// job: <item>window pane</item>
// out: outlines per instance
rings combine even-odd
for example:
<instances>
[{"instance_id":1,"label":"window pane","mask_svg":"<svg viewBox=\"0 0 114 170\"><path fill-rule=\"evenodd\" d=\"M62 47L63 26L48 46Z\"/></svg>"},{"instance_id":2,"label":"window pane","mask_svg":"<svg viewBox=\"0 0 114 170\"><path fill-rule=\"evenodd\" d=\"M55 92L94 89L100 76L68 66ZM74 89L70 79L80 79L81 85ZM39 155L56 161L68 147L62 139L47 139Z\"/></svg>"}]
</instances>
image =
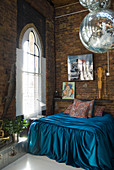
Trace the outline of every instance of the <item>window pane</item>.
<instances>
[{"instance_id":1,"label":"window pane","mask_svg":"<svg viewBox=\"0 0 114 170\"><path fill-rule=\"evenodd\" d=\"M23 76L23 83L22 81L23 85L23 94L29 95L29 96L33 95L34 97L34 92L33 94L34 90L33 92L34 86L34 74L25 73L24 71Z\"/></svg>"},{"instance_id":2,"label":"window pane","mask_svg":"<svg viewBox=\"0 0 114 170\"><path fill-rule=\"evenodd\" d=\"M24 52L29 52L29 42L27 41L25 41L23 45L23 48Z\"/></svg>"},{"instance_id":3,"label":"window pane","mask_svg":"<svg viewBox=\"0 0 114 170\"><path fill-rule=\"evenodd\" d=\"M39 53L38 48L35 44L35 55L38 56L39 56Z\"/></svg>"},{"instance_id":4,"label":"window pane","mask_svg":"<svg viewBox=\"0 0 114 170\"><path fill-rule=\"evenodd\" d=\"M29 45L30 53L33 54L34 54L34 45L35 41L33 32L30 32L29 35Z\"/></svg>"},{"instance_id":5,"label":"window pane","mask_svg":"<svg viewBox=\"0 0 114 170\"><path fill-rule=\"evenodd\" d=\"M36 73L34 76L34 91L36 97L37 95L36 99L38 96L38 77L39 77ZM39 88L39 90L40 90L40 89Z\"/></svg>"},{"instance_id":6,"label":"window pane","mask_svg":"<svg viewBox=\"0 0 114 170\"><path fill-rule=\"evenodd\" d=\"M27 52L24 52L23 57L23 71L30 72L34 72L34 56L26 53Z\"/></svg>"},{"instance_id":7,"label":"window pane","mask_svg":"<svg viewBox=\"0 0 114 170\"><path fill-rule=\"evenodd\" d=\"M34 56L32 55L28 55L28 70L27 68L28 72L33 72L34 74Z\"/></svg>"},{"instance_id":8,"label":"window pane","mask_svg":"<svg viewBox=\"0 0 114 170\"><path fill-rule=\"evenodd\" d=\"M38 57L38 73L41 73L40 61L40 57Z\"/></svg>"},{"instance_id":9,"label":"window pane","mask_svg":"<svg viewBox=\"0 0 114 170\"><path fill-rule=\"evenodd\" d=\"M34 77L34 109L36 110L33 110L39 114L41 114L41 75L39 75L35 74Z\"/></svg>"},{"instance_id":10,"label":"window pane","mask_svg":"<svg viewBox=\"0 0 114 170\"><path fill-rule=\"evenodd\" d=\"M35 73L38 73L38 57L35 57Z\"/></svg>"},{"instance_id":11,"label":"window pane","mask_svg":"<svg viewBox=\"0 0 114 170\"><path fill-rule=\"evenodd\" d=\"M27 54L29 51L29 44L27 40L23 45L23 51L24 49L23 58L23 69L21 70L26 71L27 71L27 67L28 63L27 64L28 58L28 54Z\"/></svg>"},{"instance_id":12,"label":"window pane","mask_svg":"<svg viewBox=\"0 0 114 170\"><path fill-rule=\"evenodd\" d=\"M28 116L34 113L34 97L30 97L23 95L23 112L26 117L30 117Z\"/></svg>"},{"instance_id":13,"label":"window pane","mask_svg":"<svg viewBox=\"0 0 114 170\"><path fill-rule=\"evenodd\" d=\"M27 61L28 57L28 54L25 52L24 51L23 58L23 71L27 71L28 65L28 61L27 63L28 59Z\"/></svg>"},{"instance_id":14,"label":"window pane","mask_svg":"<svg viewBox=\"0 0 114 170\"><path fill-rule=\"evenodd\" d=\"M29 73L23 73L23 112L26 116L27 113L28 115L34 113L34 75Z\"/></svg>"}]
</instances>

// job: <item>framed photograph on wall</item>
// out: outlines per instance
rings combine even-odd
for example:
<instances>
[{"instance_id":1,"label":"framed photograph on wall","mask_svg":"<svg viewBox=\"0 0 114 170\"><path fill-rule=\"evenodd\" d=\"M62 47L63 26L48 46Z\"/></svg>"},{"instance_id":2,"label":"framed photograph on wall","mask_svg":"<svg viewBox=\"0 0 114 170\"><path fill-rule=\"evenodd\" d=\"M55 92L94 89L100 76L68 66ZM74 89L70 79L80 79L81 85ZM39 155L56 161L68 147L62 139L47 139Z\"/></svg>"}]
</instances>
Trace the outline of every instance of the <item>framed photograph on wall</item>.
<instances>
[{"instance_id":1,"label":"framed photograph on wall","mask_svg":"<svg viewBox=\"0 0 114 170\"><path fill-rule=\"evenodd\" d=\"M75 82L63 82L62 93L62 99L74 99L75 89Z\"/></svg>"},{"instance_id":2,"label":"framed photograph on wall","mask_svg":"<svg viewBox=\"0 0 114 170\"><path fill-rule=\"evenodd\" d=\"M85 54L83 55L78 55L72 56L68 56L67 60L68 68L68 81L74 81L78 80L82 81L87 80L92 80L94 79L93 72L93 54Z\"/></svg>"}]
</instances>

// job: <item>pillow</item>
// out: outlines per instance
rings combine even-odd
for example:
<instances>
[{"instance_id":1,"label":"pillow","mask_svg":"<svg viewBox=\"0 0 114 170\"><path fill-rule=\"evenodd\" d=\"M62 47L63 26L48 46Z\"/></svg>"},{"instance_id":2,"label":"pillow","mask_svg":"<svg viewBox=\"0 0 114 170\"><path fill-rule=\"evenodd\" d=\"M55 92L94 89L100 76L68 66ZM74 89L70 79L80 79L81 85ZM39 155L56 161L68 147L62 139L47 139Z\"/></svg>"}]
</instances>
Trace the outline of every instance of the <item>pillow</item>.
<instances>
[{"instance_id":1,"label":"pillow","mask_svg":"<svg viewBox=\"0 0 114 170\"><path fill-rule=\"evenodd\" d=\"M84 101L85 103L89 103L89 108L88 108L88 116L86 117L91 118L94 113L94 100L91 100L91 101ZM78 99L74 99L74 103L72 103L76 105L76 103L77 101L81 101L81 100ZM82 101L83 102L83 101Z\"/></svg>"},{"instance_id":2,"label":"pillow","mask_svg":"<svg viewBox=\"0 0 114 170\"><path fill-rule=\"evenodd\" d=\"M88 118L91 118L94 112L94 100L90 101L87 101L87 103L89 103L88 116Z\"/></svg>"},{"instance_id":3,"label":"pillow","mask_svg":"<svg viewBox=\"0 0 114 170\"><path fill-rule=\"evenodd\" d=\"M94 116L102 116L103 114L103 112L105 108L105 106L95 106Z\"/></svg>"},{"instance_id":4,"label":"pillow","mask_svg":"<svg viewBox=\"0 0 114 170\"><path fill-rule=\"evenodd\" d=\"M69 107L63 112L69 114L73 104L69 105Z\"/></svg>"},{"instance_id":5,"label":"pillow","mask_svg":"<svg viewBox=\"0 0 114 170\"><path fill-rule=\"evenodd\" d=\"M69 114L69 116L75 117L86 118L87 118L88 111L89 107L89 103L80 101L81 100L75 99L74 101L74 105L73 103L72 108Z\"/></svg>"}]
</instances>

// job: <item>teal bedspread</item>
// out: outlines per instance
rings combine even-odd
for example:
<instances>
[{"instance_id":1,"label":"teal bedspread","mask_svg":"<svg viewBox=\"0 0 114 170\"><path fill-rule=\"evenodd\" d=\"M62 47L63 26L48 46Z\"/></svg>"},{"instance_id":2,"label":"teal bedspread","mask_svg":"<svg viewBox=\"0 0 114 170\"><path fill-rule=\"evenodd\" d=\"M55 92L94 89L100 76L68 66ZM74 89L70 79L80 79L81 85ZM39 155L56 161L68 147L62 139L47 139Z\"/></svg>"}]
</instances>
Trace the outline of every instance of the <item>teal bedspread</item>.
<instances>
[{"instance_id":1,"label":"teal bedspread","mask_svg":"<svg viewBox=\"0 0 114 170\"><path fill-rule=\"evenodd\" d=\"M67 114L66 114L62 112L57 114L49 116L33 121L30 127L28 137L28 152L32 154L39 155L46 155L52 159L53 159L59 162L64 162L69 165L71 165L77 167L81 167L85 169L92 170L97 170L95 169L102 170L112 170L114 167L113 168L114 162L114 120L110 114L106 114L102 117L96 117L87 119L85 118L77 118L71 117Z\"/></svg>"}]
</instances>

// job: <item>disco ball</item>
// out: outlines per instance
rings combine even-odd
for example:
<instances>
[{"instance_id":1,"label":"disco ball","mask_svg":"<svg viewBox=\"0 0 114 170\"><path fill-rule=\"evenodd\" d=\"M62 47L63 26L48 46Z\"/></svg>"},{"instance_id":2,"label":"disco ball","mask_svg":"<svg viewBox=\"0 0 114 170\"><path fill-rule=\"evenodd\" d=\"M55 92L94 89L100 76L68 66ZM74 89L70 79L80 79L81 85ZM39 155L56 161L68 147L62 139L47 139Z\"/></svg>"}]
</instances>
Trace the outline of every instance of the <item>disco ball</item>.
<instances>
[{"instance_id":1,"label":"disco ball","mask_svg":"<svg viewBox=\"0 0 114 170\"><path fill-rule=\"evenodd\" d=\"M99 8L101 8L105 9L109 8L111 4L111 0L79 0L81 5L86 8L87 8L91 11L95 10Z\"/></svg>"},{"instance_id":2,"label":"disco ball","mask_svg":"<svg viewBox=\"0 0 114 170\"><path fill-rule=\"evenodd\" d=\"M110 10L99 10L91 12L83 19L83 20L80 27L79 34L80 39L82 43L85 47L86 48L90 51L94 52L95 53L102 53L106 52L111 49L114 49L114 11Z\"/></svg>"}]
</instances>

